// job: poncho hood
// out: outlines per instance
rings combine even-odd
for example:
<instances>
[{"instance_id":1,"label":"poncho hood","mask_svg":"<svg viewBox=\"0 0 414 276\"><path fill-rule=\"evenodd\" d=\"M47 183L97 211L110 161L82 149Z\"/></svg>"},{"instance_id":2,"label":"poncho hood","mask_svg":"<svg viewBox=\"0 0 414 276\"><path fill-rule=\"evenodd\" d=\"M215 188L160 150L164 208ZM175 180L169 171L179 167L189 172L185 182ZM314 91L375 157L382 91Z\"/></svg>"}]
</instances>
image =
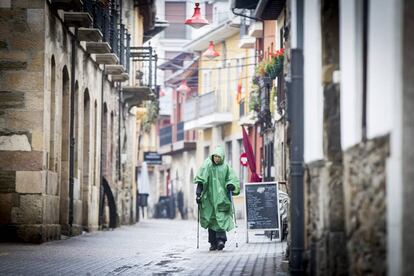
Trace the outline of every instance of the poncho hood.
<instances>
[{"instance_id":1,"label":"poncho hood","mask_svg":"<svg viewBox=\"0 0 414 276\"><path fill-rule=\"evenodd\" d=\"M218 145L213 152L210 157L213 162L214 165L214 163L213 156L216 155L221 157L221 162L217 165L220 165L224 163L225 159L225 154L224 150L222 146Z\"/></svg>"}]
</instances>

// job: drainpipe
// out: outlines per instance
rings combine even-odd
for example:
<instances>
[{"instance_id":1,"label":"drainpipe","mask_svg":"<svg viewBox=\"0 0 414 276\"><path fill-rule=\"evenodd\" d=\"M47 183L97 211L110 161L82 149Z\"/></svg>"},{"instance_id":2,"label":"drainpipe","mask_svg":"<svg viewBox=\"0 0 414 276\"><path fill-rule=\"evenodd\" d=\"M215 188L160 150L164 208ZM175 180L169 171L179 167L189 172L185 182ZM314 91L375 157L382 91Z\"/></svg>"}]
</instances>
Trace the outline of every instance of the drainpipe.
<instances>
[{"instance_id":1,"label":"drainpipe","mask_svg":"<svg viewBox=\"0 0 414 276\"><path fill-rule=\"evenodd\" d=\"M119 115L118 122L118 145L119 149L118 154L118 161L119 159L118 166L118 180L121 181L121 153L122 149L121 142L121 126L122 108L122 91L119 84L117 84L118 92Z\"/></svg>"},{"instance_id":2,"label":"drainpipe","mask_svg":"<svg viewBox=\"0 0 414 276\"><path fill-rule=\"evenodd\" d=\"M101 78L101 123L100 142L101 146L100 151L100 178L99 176L100 182L100 187L99 192L100 190L99 205L99 220L98 224L101 225L103 224L103 219L104 199L104 192L102 184L103 182L103 156L104 150L103 152L104 147L103 142L103 135L104 119L105 121L104 114L104 89L105 71L106 65L104 65Z\"/></svg>"},{"instance_id":3,"label":"drainpipe","mask_svg":"<svg viewBox=\"0 0 414 276\"><path fill-rule=\"evenodd\" d=\"M250 18L249 19L262 22L263 20L259 18L248 16L244 14L240 13L236 13L235 10L237 8L232 8L231 10L234 15L239 16L246 18Z\"/></svg>"},{"instance_id":4,"label":"drainpipe","mask_svg":"<svg viewBox=\"0 0 414 276\"><path fill-rule=\"evenodd\" d=\"M74 126L74 122L75 112L74 108L75 102L75 67L76 63L77 47L76 43L78 34L78 29L76 26L74 35L72 39L71 70L71 86L70 109L70 131L69 138L70 136L69 169L69 236L72 236L73 214L73 209L74 187L74 161L75 147Z\"/></svg>"},{"instance_id":5,"label":"drainpipe","mask_svg":"<svg viewBox=\"0 0 414 276\"><path fill-rule=\"evenodd\" d=\"M303 264L304 236L304 184L303 180L304 168L303 169L304 161L303 153L304 145L304 124L303 126L304 112L303 79L303 0L296 0L296 15L293 19L296 17L295 25L296 29L292 28L296 35L296 41L291 50L291 89L288 94L289 114L291 125L290 129L291 133L291 161L290 163L291 173L290 177L291 181L291 209L290 213L291 219L291 241L290 270L292 275L304 275ZM292 9L292 15L295 15L295 11Z\"/></svg>"}]
</instances>

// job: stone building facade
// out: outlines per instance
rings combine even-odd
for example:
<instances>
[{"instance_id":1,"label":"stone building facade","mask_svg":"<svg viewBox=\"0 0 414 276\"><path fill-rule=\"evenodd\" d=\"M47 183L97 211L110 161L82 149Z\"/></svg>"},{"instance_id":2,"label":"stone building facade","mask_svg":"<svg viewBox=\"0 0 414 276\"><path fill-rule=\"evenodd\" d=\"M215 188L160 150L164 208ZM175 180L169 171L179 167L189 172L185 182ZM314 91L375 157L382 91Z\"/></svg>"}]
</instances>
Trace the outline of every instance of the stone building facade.
<instances>
[{"instance_id":1,"label":"stone building facade","mask_svg":"<svg viewBox=\"0 0 414 276\"><path fill-rule=\"evenodd\" d=\"M399 219L401 210L398 206L399 190L395 188L407 185L400 181L402 163L398 162L400 147L404 147L399 133L402 122L398 115L400 94L399 90L403 84L401 76L401 62L399 54L382 59L381 51L399 53L402 39L398 34L407 28L400 21L403 1L377 1L374 6L366 1L327 1L313 0L304 2L305 134L305 242L306 262L304 269L311 275L409 275L409 271L397 256L406 254L399 246L402 236L394 230L404 228L405 223ZM383 62L388 63L386 67L380 66ZM389 108L394 111L385 112Z\"/></svg>"},{"instance_id":2,"label":"stone building facade","mask_svg":"<svg viewBox=\"0 0 414 276\"><path fill-rule=\"evenodd\" d=\"M0 224L0 239L10 241L41 242L57 239L62 235L76 235L85 231L93 231L106 226L114 227L120 223L127 224L135 222L135 203L136 185L134 173L135 163L125 165L128 161L135 160L135 156L123 158L122 153L133 152L136 148L135 114L130 114L128 104L120 103L120 92L128 76L123 73L118 75L108 69L120 69L121 65L104 65L119 62L120 52L106 52L102 54L97 50L91 50L90 37L81 37L87 30L89 35L100 34L92 26L92 15L80 6L80 1L67 1L70 6L58 6L57 1L16 1L0 1L0 21L2 25L0 32ZM134 29L130 22L138 22L142 25L143 19L133 1L123 1L132 8L127 19L121 9L120 14L130 29ZM105 38L101 36L95 42L106 49ZM109 222L105 211L108 207L115 214ZM143 39L138 31L131 34L135 40ZM134 86L134 81L130 80L127 85ZM115 62L101 61L106 58Z\"/></svg>"}]
</instances>

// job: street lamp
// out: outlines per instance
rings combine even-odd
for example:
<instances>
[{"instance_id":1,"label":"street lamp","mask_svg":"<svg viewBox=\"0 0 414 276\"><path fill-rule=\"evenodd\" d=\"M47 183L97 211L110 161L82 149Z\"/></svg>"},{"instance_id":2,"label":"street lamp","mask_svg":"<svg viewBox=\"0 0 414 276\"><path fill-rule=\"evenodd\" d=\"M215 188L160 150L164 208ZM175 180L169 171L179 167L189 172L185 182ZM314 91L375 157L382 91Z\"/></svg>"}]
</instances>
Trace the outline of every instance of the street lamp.
<instances>
[{"instance_id":1,"label":"street lamp","mask_svg":"<svg viewBox=\"0 0 414 276\"><path fill-rule=\"evenodd\" d=\"M192 88L188 87L186 80L184 79L176 90L178 92L182 94L182 95L186 95L187 93L191 91L191 89Z\"/></svg>"},{"instance_id":2,"label":"street lamp","mask_svg":"<svg viewBox=\"0 0 414 276\"><path fill-rule=\"evenodd\" d=\"M194 13L192 17L190 18L185 20L185 24L197 29L209 24L208 20L207 20L204 18L202 16L200 12L199 3L195 3Z\"/></svg>"},{"instance_id":3,"label":"street lamp","mask_svg":"<svg viewBox=\"0 0 414 276\"><path fill-rule=\"evenodd\" d=\"M204 56L210 59L212 59L220 55L220 54L215 50L213 41L210 41L208 49L202 54Z\"/></svg>"}]
</instances>

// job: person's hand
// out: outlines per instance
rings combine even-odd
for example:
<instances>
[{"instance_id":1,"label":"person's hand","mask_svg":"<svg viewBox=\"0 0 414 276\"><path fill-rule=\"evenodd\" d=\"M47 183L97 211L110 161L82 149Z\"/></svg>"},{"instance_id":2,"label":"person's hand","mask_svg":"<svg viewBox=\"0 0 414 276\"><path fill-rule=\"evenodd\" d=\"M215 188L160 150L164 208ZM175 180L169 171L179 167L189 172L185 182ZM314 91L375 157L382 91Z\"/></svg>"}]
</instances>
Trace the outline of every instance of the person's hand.
<instances>
[{"instance_id":1,"label":"person's hand","mask_svg":"<svg viewBox=\"0 0 414 276\"><path fill-rule=\"evenodd\" d=\"M232 184L228 184L227 186L227 190L230 192L234 191L235 190L235 186Z\"/></svg>"},{"instance_id":2,"label":"person's hand","mask_svg":"<svg viewBox=\"0 0 414 276\"><path fill-rule=\"evenodd\" d=\"M201 204L201 194L197 194L196 196L196 200L197 204Z\"/></svg>"}]
</instances>

